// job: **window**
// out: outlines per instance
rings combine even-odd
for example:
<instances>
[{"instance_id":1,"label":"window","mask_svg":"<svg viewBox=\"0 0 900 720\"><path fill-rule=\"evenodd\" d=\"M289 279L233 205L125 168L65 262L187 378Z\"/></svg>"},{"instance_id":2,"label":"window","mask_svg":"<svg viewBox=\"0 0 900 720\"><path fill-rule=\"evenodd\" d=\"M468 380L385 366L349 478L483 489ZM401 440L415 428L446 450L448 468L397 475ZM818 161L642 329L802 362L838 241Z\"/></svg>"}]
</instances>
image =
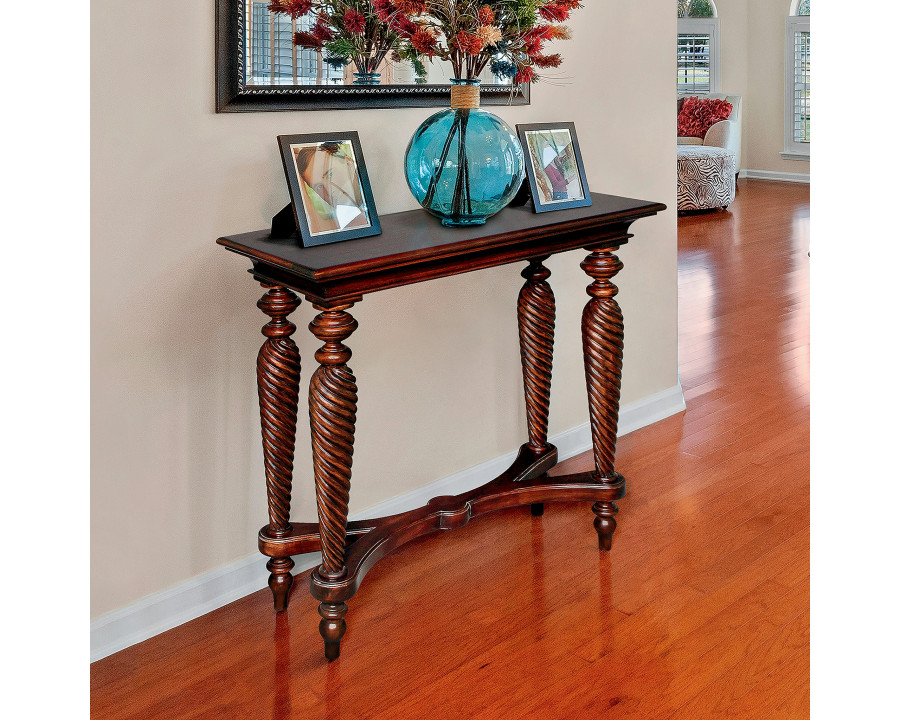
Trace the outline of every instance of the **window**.
<instances>
[{"instance_id":1,"label":"window","mask_svg":"<svg viewBox=\"0 0 900 720\"><path fill-rule=\"evenodd\" d=\"M323 62L322 54L314 50L300 48L293 45L293 35L295 31L310 30L313 23L312 13L295 21L287 14L272 14L268 8L268 1L248 0L249 10L247 28L247 38L249 50L248 76L247 80L249 85L298 84L303 85L312 84L343 84L344 72L342 68L332 68Z\"/></svg>"},{"instance_id":2,"label":"window","mask_svg":"<svg viewBox=\"0 0 900 720\"><path fill-rule=\"evenodd\" d=\"M809 160L810 154L810 120L811 116L810 93L810 0L794 0L786 25L785 77L785 136L783 158Z\"/></svg>"},{"instance_id":3,"label":"window","mask_svg":"<svg viewBox=\"0 0 900 720\"><path fill-rule=\"evenodd\" d=\"M677 89L679 93L702 93L717 92L719 88L719 49L718 20L714 3L710 0L677 0L678 29L677 44Z\"/></svg>"}]
</instances>

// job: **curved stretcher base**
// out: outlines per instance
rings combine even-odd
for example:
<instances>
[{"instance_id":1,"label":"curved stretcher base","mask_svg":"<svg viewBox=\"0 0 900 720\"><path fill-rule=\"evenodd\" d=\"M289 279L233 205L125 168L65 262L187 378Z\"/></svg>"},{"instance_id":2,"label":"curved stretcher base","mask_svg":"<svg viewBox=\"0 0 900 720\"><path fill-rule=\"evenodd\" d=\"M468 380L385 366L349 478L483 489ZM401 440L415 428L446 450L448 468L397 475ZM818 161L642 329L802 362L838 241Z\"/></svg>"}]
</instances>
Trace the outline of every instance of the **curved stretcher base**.
<instances>
[{"instance_id":1,"label":"curved stretcher base","mask_svg":"<svg viewBox=\"0 0 900 720\"><path fill-rule=\"evenodd\" d=\"M511 466L497 478L480 487L456 496L438 496L419 508L387 517L351 522L347 525L346 573L339 579L323 578L316 569L311 575L311 594L322 603L344 603L356 593L365 575L374 564L394 550L419 537L443 530L452 530L465 525L473 518L498 509L558 501L583 501L599 503L612 503L625 495L625 480L619 473L607 478L599 478L593 473L577 473L550 477L546 473L557 464L557 449L550 444L543 453L537 453L527 445L523 445ZM259 550L273 559L322 550L318 523L292 523L290 532L280 538L268 534L268 526L261 529L259 535Z\"/></svg>"}]
</instances>

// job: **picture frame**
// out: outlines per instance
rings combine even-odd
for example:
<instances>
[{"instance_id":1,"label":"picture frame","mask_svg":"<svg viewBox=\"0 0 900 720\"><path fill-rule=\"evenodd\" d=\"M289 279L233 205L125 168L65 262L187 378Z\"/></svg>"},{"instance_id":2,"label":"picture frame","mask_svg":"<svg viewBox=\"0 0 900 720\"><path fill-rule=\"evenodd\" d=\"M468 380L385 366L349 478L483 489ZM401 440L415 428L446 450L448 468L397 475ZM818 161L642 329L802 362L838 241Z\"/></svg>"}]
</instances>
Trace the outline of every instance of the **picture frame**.
<instances>
[{"instance_id":1,"label":"picture frame","mask_svg":"<svg viewBox=\"0 0 900 720\"><path fill-rule=\"evenodd\" d=\"M592 202L574 124L573 122L547 122L549 123L517 124L516 131L523 150L534 212L538 213L578 207L590 206Z\"/></svg>"},{"instance_id":2,"label":"picture frame","mask_svg":"<svg viewBox=\"0 0 900 720\"><path fill-rule=\"evenodd\" d=\"M273 237L280 217L282 226L289 207L292 211L301 245L307 247L367 237L381 234L381 229L358 134L354 131L284 135L277 136L291 199L291 205L285 208L273 221Z\"/></svg>"}]
</instances>

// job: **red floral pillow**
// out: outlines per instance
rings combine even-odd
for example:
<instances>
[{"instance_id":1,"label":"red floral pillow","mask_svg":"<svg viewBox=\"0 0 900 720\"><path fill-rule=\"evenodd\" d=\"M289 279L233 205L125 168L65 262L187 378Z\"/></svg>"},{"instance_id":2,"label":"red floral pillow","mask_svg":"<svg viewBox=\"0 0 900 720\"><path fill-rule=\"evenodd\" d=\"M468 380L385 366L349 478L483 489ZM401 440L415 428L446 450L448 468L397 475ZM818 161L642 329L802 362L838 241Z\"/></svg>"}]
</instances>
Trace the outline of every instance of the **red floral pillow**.
<instances>
[{"instance_id":1,"label":"red floral pillow","mask_svg":"<svg viewBox=\"0 0 900 720\"><path fill-rule=\"evenodd\" d=\"M677 119L678 137L694 137L703 138L710 127L715 123L729 118L733 108L732 104L724 100L701 98L689 96L685 100Z\"/></svg>"}]
</instances>

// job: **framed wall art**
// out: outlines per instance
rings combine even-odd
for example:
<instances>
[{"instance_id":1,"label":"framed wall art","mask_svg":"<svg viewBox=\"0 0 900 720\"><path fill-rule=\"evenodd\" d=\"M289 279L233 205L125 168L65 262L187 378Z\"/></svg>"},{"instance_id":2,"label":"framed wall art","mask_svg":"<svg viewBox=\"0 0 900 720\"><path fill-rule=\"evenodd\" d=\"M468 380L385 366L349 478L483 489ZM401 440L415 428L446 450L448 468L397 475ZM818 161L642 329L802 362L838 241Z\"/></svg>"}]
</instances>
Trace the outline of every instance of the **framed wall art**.
<instances>
[{"instance_id":1,"label":"framed wall art","mask_svg":"<svg viewBox=\"0 0 900 720\"><path fill-rule=\"evenodd\" d=\"M574 124L570 122L518 124L516 130L524 152L526 169L532 197L534 212L538 213L569 208L588 206L592 204Z\"/></svg>"},{"instance_id":2,"label":"framed wall art","mask_svg":"<svg viewBox=\"0 0 900 720\"><path fill-rule=\"evenodd\" d=\"M305 247L366 237L380 234L381 230L358 135L352 132L343 132L288 135L277 136L291 198L291 209L301 243ZM273 236L279 216L284 220L289 208L285 208L273 222Z\"/></svg>"}]
</instances>

